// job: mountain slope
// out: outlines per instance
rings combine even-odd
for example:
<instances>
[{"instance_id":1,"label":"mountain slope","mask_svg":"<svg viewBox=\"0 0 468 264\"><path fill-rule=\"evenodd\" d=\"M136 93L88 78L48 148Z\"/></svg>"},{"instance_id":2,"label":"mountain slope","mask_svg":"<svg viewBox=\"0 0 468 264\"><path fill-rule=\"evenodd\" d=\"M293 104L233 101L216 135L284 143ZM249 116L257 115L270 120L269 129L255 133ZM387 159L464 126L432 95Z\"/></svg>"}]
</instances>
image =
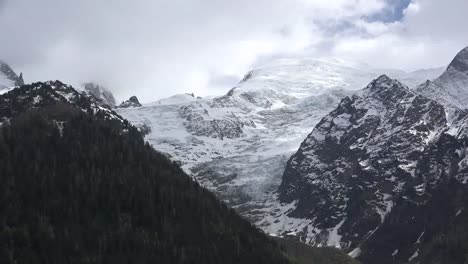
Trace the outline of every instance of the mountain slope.
<instances>
[{"instance_id":1,"label":"mountain slope","mask_svg":"<svg viewBox=\"0 0 468 264\"><path fill-rule=\"evenodd\" d=\"M212 190L221 198L243 215L269 233L280 233L289 222L289 218L281 220L288 208L278 204L276 191L281 182L281 177L289 157L293 154L310 131L322 118L336 107L342 98L365 86L383 71L402 78L414 85L424 82L431 74L438 74L439 70L423 71L411 74L400 71L375 69L363 64L333 59L283 59L260 67L247 74L241 82L224 96L212 98L195 98L189 95L180 95L135 109L117 109L118 113L137 126L150 128L151 132L144 138L175 160L181 162L184 169L192 175L204 186Z\"/></svg>"},{"instance_id":2,"label":"mountain slope","mask_svg":"<svg viewBox=\"0 0 468 264\"><path fill-rule=\"evenodd\" d=\"M359 249L360 253L359 258L363 263L416 263L439 264L445 263L464 264L468 259L466 252L468 252L468 215L465 210L468 203L468 189L466 185L452 177L453 173L442 173L439 180L426 185L424 174L416 176L418 180L405 186L401 196L395 200L394 210L388 215L384 222L367 241L362 244ZM464 159L451 151L439 149L437 158L446 160L451 155L450 160ZM437 163L438 169L449 170L448 166L456 166L452 162L448 164L431 162L428 166L432 167ZM443 140L438 143L439 147L448 142ZM450 146L455 146L452 138ZM421 186L425 187L421 191Z\"/></svg>"},{"instance_id":3,"label":"mountain slope","mask_svg":"<svg viewBox=\"0 0 468 264\"><path fill-rule=\"evenodd\" d=\"M464 109L468 107L468 84L468 47L458 53L457 55L450 64L445 72L440 77L433 81L429 81L417 88L418 92L428 97L438 101L445 105L461 109Z\"/></svg>"},{"instance_id":4,"label":"mountain slope","mask_svg":"<svg viewBox=\"0 0 468 264\"><path fill-rule=\"evenodd\" d=\"M466 158L468 113L463 95L468 89L468 71L463 71L462 62L466 61L465 50L459 54L441 77L414 90L409 89L397 81L382 75L354 96L343 99L338 107L324 118L319 123L288 162L280 188L280 199L287 211L288 220L296 224L284 229L283 235L290 235L313 245L328 245L348 249L353 257L357 257L365 263L466 263L467 237L468 224L465 212L468 190L468 172Z\"/></svg>"},{"instance_id":5,"label":"mountain slope","mask_svg":"<svg viewBox=\"0 0 468 264\"><path fill-rule=\"evenodd\" d=\"M411 178L416 164L428 142L445 128L446 121L443 107L435 102L417 94L400 83L382 75L363 90L352 97L343 99L339 106L320 122L288 162L280 189L280 201L284 203L294 203L295 207L288 215L295 218L304 219L302 240L315 245L324 245L348 248L357 246L366 234L378 227L392 208L392 197L400 192L401 187Z\"/></svg>"},{"instance_id":6,"label":"mountain slope","mask_svg":"<svg viewBox=\"0 0 468 264\"><path fill-rule=\"evenodd\" d=\"M93 97L88 97L59 82L49 82L22 86L0 96L0 115L3 122L0 126L0 228L0 262L5 263L250 263L288 263L284 253L268 238L188 177L179 167L146 144L138 131L110 110L99 106Z\"/></svg>"},{"instance_id":7,"label":"mountain slope","mask_svg":"<svg viewBox=\"0 0 468 264\"><path fill-rule=\"evenodd\" d=\"M389 214L388 218L369 240L362 245L362 254L360 258L367 263L395 263L389 261L390 256L399 263L466 263L468 259L468 231L468 220L465 208L468 204L468 174L466 148L468 141L468 96L468 47L459 52L442 76L434 81L420 86L417 90L428 97L436 100L444 106L448 122L447 127L441 134L435 137L432 143L424 150L424 154L417 165L413 182L404 187L401 198L397 199L395 209Z\"/></svg>"}]
</instances>

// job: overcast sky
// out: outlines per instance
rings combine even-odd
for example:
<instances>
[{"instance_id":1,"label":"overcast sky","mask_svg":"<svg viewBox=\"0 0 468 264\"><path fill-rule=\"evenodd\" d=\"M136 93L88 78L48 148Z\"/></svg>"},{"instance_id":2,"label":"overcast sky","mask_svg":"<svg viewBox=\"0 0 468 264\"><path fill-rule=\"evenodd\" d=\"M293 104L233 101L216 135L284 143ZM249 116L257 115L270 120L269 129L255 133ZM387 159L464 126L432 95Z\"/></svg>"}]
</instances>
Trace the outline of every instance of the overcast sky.
<instances>
[{"instance_id":1,"label":"overcast sky","mask_svg":"<svg viewBox=\"0 0 468 264\"><path fill-rule=\"evenodd\" d=\"M446 65L460 49L468 45L468 0L227 0L0 0L0 58L25 75L26 81L57 79L76 85L84 81L93 80L104 84L113 90L119 101L135 94L145 103L177 93L192 92L201 96L222 94L238 82L243 75L260 61L264 62L271 58L299 56L310 57L337 57L362 61L378 67L412 70Z\"/></svg>"}]
</instances>

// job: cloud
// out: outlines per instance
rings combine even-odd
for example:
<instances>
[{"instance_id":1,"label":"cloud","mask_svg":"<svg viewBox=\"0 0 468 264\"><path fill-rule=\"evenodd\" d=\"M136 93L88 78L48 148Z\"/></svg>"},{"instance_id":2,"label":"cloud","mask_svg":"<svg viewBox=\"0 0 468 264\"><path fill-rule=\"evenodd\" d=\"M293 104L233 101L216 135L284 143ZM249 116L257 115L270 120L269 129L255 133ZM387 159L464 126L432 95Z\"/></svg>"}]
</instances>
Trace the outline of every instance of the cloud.
<instances>
[{"instance_id":1,"label":"cloud","mask_svg":"<svg viewBox=\"0 0 468 264\"><path fill-rule=\"evenodd\" d=\"M209 73L224 74L238 74L246 70L256 57L266 53L301 48L301 43L307 43L308 33L303 31L301 4L292 2L258 0L253 2L245 0L235 1L200 0L186 1L126 1L122 0L108 1L82 0L78 1L45 0L41 1L9 0L0 15L0 34L5 41L0 42L0 56L27 73L28 80L59 78L76 84L89 79L105 82L123 96L128 96L132 91L150 99L188 90L203 93L210 78ZM289 35L281 34L279 30L288 27Z\"/></svg>"},{"instance_id":2,"label":"cloud","mask_svg":"<svg viewBox=\"0 0 468 264\"><path fill-rule=\"evenodd\" d=\"M141 0L131 1L123 0L103 1L87 0L73 1L51 0L0 0L0 57L25 73L27 81L59 79L76 85L84 81L95 80L112 88L120 101L136 93L145 102L177 93L192 92L201 96L224 93L255 65L273 58L288 56L337 56L366 61L381 67L394 67L408 69L446 64L455 51L468 43L466 30L461 26L467 22L462 10L468 10L463 0L438 1L434 0L395 0L240 0L236 1L220 0Z\"/></svg>"},{"instance_id":3,"label":"cloud","mask_svg":"<svg viewBox=\"0 0 468 264\"><path fill-rule=\"evenodd\" d=\"M441 1L431 0L413 0L402 12L403 16L401 20L388 23L381 21L358 21L355 25L366 34L357 34L344 36L336 40L332 53L337 56L363 60L380 67L392 67L413 70L424 67L434 67L447 65L457 52L468 45L468 28L464 27L468 22L464 10L468 10L468 2L460 0Z\"/></svg>"}]
</instances>

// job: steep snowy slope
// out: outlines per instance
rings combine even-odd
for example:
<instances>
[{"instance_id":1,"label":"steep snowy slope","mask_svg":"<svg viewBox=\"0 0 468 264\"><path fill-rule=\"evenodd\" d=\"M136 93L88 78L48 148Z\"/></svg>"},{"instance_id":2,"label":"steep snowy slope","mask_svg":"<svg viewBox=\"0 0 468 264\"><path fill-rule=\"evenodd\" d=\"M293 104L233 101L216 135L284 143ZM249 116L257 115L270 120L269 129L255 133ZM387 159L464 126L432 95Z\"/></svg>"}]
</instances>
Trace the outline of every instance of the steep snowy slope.
<instances>
[{"instance_id":1,"label":"steep snowy slope","mask_svg":"<svg viewBox=\"0 0 468 264\"><path fill-rule=\"evenodd\" d=\"M374 69L367 65L333 59L316 60L312 59L288 59L270 63L248 73L242 81L225 95L220 97L205 99L188 96L179 96L133 109L118 109L117 112L137 126L146 126L152 130L145 138L162 151L172 156L174 160L182 162L183 167L205 186L214 191L222 198L244 215L270 233L279 233L287 229L289 218L278 220L289 207L278 204L276 191L281 181L281 177L287 161L314 126L327 114L338 105L341 99L366 85L383 71L392 76L408 80L411 85L424 82L428 76L420 73L414 75L395 70L384 70ZM429 75L439 71L427 71Z\"/></svg>"}]
</instances>

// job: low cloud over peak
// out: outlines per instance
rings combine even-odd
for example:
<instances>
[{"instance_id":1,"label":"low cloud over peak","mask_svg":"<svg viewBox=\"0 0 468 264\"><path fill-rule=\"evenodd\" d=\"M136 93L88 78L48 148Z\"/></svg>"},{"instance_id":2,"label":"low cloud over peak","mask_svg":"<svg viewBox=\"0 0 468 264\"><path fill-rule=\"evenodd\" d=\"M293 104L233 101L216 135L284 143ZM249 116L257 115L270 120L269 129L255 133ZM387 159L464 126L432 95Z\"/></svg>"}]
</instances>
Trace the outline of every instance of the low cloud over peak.
<instances>
[{"instance_id":1,"label":"low cloud over peak","mask_svg":"<svg viewBox=\"0 0 468 264\"><path fill-rule=\"evenodd\" d=\"M237 1L197 0L152 1L148 0L127 1L123 0L110 1L12 0L0 0L0 58L8 62L15 68L26 73L27 81L59 79L76 85L88 80L100 82L113 89L117 97L121 100L135 94L145 102L177 93L194 92L199 95L222 94L256 64L272 58L295 56L319 57L324 56L334 56L363 61L378 67L392 67L410 70L425 67L446 65L456 52L468 44L468 30L461 26L468 22L463 10L468 10L468 3L463 0L438 1L434 0L327 0L241 0Z\"/></svg>"}]
</instances>

